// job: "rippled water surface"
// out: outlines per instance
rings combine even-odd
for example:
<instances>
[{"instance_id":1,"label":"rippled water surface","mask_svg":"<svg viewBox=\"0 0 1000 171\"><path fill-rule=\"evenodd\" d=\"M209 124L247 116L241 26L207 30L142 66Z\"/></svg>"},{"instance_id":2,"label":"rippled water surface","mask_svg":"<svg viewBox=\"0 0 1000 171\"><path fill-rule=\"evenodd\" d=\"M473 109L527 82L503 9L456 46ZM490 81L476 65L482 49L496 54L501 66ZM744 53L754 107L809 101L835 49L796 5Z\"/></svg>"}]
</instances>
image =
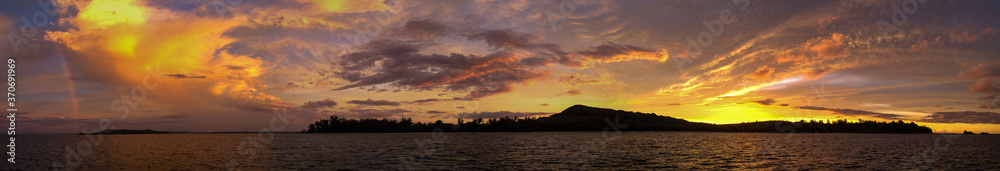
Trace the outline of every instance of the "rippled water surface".
<instances>
[{"instance_id":1,"label":"rippled water surface","mask_svg":"<svg viewBox=\"0 0 1000 171\"><path fill-rule=\"evenodd\" d=\"M23 135L17 136L16 165L4 162L3 169L49 170L56 166L74 166L83 170L212 170L232 168L247 170L411 169L482 170L554 170L577 169L615 170L626 169L651 170L726 169L856 169L862 170L935 169L967 170L971 169L1000 170L1000 136L995 135L881 134L808 134L667 132L630 132L621 134L594 132L551 132L547 133L421 133L399 134L273 134L273 138L265 134L179 134L157 135Z\"/></svg>"}]
</instances>

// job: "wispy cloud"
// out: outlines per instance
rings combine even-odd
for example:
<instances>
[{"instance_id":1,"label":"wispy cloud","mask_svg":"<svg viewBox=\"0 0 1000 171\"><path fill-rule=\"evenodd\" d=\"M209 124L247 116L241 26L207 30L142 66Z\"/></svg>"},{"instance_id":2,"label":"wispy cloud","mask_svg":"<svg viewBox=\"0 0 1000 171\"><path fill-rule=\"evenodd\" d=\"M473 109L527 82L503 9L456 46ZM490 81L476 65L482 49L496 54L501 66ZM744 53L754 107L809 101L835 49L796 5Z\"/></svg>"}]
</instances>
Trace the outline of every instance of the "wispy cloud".
<instances>
[{"instance_id":1,"label":"wispy cloud","mask_svg":"<svg viewBox=\"0 0 1000 171\"><path fill-rule=\"evenodd\" d=\"M347 102L347 103L367 106L398 106L402 104L403 103L385 100L376 100L368 99L366 100L352 100Z\"/></svg>"}]
</instances>

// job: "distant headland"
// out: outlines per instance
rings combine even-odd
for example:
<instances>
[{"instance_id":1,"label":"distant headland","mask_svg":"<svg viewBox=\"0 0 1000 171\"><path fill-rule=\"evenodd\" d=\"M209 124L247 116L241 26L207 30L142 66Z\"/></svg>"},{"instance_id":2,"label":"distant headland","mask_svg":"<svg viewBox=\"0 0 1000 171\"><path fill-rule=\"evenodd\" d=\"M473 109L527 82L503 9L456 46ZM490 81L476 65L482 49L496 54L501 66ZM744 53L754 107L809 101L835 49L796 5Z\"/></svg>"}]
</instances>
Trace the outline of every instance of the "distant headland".
<instances>
[{"instance_id":1,"label":"distant headland","mask_svg":"<svg viewBox=\"0 0 1000 171\"><path fill-rule=\"evenodd\" d=\"M87 134L85 133L80 133L77 135L87 135L108 134L170 134L170 132L162 131L156 131L148 129L144 130L139 130L119 129L115 130L109 129L108 129L101 131Z\"/></svg>"},{"instance_id":2,"label":"distant headland","mask_svg":"<svg viewBox=\"0 0 1000 171\"><path fill-rule=\"evenodd\" d=\"M445 123L441 120L431 123L413 122L412 118L402 118L398 120L384 119L349 119L331 115L329 119L323 119L309 125L302 133L368 133L391 132L427 132L439 129L454 132L530 132L553 131L604 131L611 129L626 131L699 131L722 132L768 132L789 133L793 132L826 133L933 133L930 128L911 122L907 123L903 121L881 122L866 120L851 121L847 120L825 121L819 120L801 121L767 121L733 124L713 124L687 121L687 120L647 113L600 108L581 105L574 105L558 113L545 117L512 118L508 117L487 119L479 118L466 122L459 117L457 124Z\"/></svg>"},{"instance_id":3,"label":"distant headland","mask_svg":"<svg viewBox=\"0 0 1000 171\"><path fill-rule=\"evenodd\" d=\"M973 135L976 134L972 132L965 130L967 131L963 131L963 134ZM985 132L981 132L980 135L989 135L989 133Z\"/></svg>"}]
</instances>

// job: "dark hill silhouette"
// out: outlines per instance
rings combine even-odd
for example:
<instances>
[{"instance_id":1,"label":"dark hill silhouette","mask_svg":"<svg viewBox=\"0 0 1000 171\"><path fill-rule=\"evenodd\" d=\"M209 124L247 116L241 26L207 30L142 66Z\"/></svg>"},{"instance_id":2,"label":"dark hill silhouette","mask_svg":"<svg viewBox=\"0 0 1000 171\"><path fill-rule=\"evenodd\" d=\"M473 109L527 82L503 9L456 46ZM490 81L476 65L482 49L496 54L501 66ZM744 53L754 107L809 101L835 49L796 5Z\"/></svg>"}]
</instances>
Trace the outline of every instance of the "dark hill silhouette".
<instances>
[{"instance_id":1,"label":"dark hill silhouette","mask_svg":"<svg viewBox=\"0 0 1000 171\"><path fill-rule=\"evenodd\" d=\"M511 132L534 131L604 131L613 126L618 126L624 131L708 131L731 132L820 132L865 133L933 133L930 128L918 125L912 122L906 123L902 121L882 122L860 120L853 122L846 120L839 120L832 122L801 120L797 122L783 121L769 121L721 125L687 121L687 120L654 114L592 107L581 105L574 105L558 113L545 117L512 118L508 117L488 119L478 118L466 123L463 119L458 119L459 125L446 123L440 120L433 123L412 122L411 118L403 118L399 120L381 119L349 119L332 116L309 125L308 129L302 132L307 133L356 132L424 132L438 129L461 132Z\"/></svg>"},{"instance_id":2,"label":"dark hill silhouette","mask_svg":"<svg viewBox=\"0 0 1000 171\"><path fill-rule=\"evenodd\" d=\"M593 107L581 105L574 105L559 113L554 114L548 117L539 118L540 121L546 121L547 123L556 125L554 130L571 131L600 131L609 125L604 119L614 120L617 119L619 124L628 125L627 130L638 131L691 131L702 130L712 125L708 124L692 122L682 119L675 118L667 116L661 116L651 113L646 113L627 111Z\"/></svg>"},{"instance_id":3,"label":"dark hill silhouette","mask_svg":"<svg viewBox=\"0 0 1000 171\"><path fill-rule=\"evenodd\" d=\"M680 119L667 116L661 116L651 113L646 113L609 109L592 107L581 105L574 105L559 113L554 114L548 117L550 118L569 119L581 118L601 120L603 124L603 118L610 118L621 117L630 123L654 123L659 124L682 125L691 124L693 123L682 119Z\"/></svg>"}]
</instances>

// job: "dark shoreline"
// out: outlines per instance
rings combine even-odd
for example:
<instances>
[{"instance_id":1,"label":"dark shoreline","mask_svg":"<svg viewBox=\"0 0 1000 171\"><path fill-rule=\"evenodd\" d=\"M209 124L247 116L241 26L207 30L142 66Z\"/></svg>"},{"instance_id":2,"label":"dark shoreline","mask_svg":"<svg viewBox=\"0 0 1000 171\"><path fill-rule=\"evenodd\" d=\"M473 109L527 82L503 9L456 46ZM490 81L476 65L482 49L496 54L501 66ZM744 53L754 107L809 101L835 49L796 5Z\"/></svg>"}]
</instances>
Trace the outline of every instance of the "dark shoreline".
<instances>
[{"instance_id":1,"label":"dark shoreline","mask_svg":"<svg viewBox=\"0 0 1000 171\"><path fill-rule=\"evenodd\" d=\"M786 121L776 120L749 122L730 124L715 124L689 121L682 119L654 114L592 107L580 105L574 105L561 112L549 116L520 118L516 117L488 118L477 118L467 122L462 118L458 118L456 123L445 123L441 120L426 123L420 122L415 122L410 118L393 119L383 118L352 119L333 116L327 119L322 119L308 126L302 133L369 133L446 131L459 132L552 132L575 131L693 131L716 132L772 132L781 133L802 132L825 133L933 133L933 129L911 122L907 123L901 120L897 121L851 120L842 119L838 120L814 120Z\"/></svg>"},{"instance_id":2,"label":"dark shoreline","mask_svg":"<svg viewBox=\"0 0 1000 171\"><path fill-rule=\"evenodd\" d=\"M622 133L647 133L645 132L656 133L674 132L683 133L762 133L785 134L883 134L902 135L925 134L958 135L994 136L998 134L990 134L986 135L976 134L948 133L859 133L837 132L793 132L789 133L775 132L733 132L711 131L622 131ZM503 133L601 133L604 131L557 131L507 132L467 132L443 131L439 133L452 134L480 134ZM355 133L351 132L337 133L312 133L290 132L269 132L273 134L424 134L437 133L432 131L426 132L386 132L364 133ZM157 134L101 134L57 133L26 133L25 136L67 135L159 135ZM170 132L168 135L202 134L256 134L261 132Z\"/></svg>"},{"instance_id":3,"label":"dark shoreline","mask_svg":"<svg viewBox=\"0 0 1000 171\"><path fill-rule=\"evenodd\" d=\"M359 132L322 133L281 132L270 132L273 134L300 134L305 135L316 134L320 135L325 134L429 134L433 133L456 134L494 134L517 133L602 133L605 131L550 131L498 132L461 132L449 131L435 132L431 131L429 132L373 132L369 133ZM765 132L734 132L712 131L621 131L620 133L628 134L629 133L758 133L781 134L879 134L902 135L930 134L953 135L974 135L972 134L950 133L860 133L838 132ZM174 133L172 132L166 135L175 135L198 134L211 135L234 134L257 134L261 132L188 132ZM165 134L83 134L61 133L42 133L38 134L24 134L28 136L43 135L163 135ZM988 135L973 134L977 136L990 136ZM614 133L612 130L608 132Z\"/></svg>"}]
</instances>

